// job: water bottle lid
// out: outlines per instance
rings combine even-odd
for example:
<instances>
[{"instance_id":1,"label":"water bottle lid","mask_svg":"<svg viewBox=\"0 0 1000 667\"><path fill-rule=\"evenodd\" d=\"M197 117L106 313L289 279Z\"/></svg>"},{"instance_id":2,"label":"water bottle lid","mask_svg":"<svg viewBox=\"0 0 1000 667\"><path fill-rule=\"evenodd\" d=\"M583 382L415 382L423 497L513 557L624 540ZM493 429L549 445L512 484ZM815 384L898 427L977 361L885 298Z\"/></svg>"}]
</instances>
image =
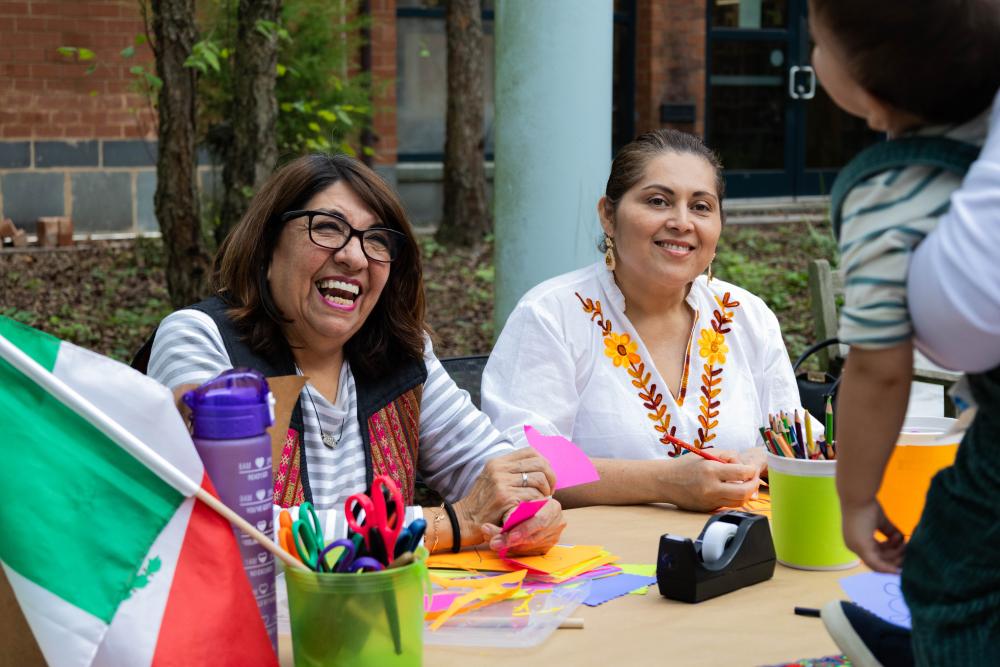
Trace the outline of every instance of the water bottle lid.
<instances>
[{"instance_id":1,"label":"water bottle lid","mask_svg":"<svg viewBox=\"0 0 1000 667\"><path fill-rule=\"evenodd\" d=\"M274 421L273 407L274 401L265 378L260 372L246 367L228 370L183 395L181 400L192 409L193 437L209 439L231 439L251 437L263 434Z\"/></svg>"}]
</instances>

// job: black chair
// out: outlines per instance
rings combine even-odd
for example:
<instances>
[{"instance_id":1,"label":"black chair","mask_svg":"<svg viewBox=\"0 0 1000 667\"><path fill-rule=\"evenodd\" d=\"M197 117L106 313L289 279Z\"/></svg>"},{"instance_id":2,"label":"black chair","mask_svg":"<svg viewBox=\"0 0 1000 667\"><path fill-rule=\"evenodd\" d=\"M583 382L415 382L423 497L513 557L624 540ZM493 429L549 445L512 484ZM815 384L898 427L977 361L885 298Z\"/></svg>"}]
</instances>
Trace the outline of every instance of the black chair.
<instances>
[{"instance_id":1,"label":"black chair","mask_svg":"<svg viewBox=\"0 0 1000 667\"><path fill-rule=\"evenodd\" d=\"M467 356L444 358L440 359L442 365L458 386L468 392L475 407L479 410L481 403L481 382L482 374L488 359L488 355L471 355Z\"/></svg>"}]
</instances>

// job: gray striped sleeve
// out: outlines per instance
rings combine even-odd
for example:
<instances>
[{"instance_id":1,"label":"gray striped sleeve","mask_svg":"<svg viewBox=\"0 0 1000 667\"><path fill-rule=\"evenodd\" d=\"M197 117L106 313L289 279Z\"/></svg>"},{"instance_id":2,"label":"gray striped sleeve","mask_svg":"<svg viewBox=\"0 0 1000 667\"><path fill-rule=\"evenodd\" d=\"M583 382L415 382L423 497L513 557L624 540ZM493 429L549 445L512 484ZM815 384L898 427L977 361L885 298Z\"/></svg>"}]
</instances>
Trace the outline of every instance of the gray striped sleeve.
<instances>
[{"instance_id":1,"label":"gray striped sleeve","mask_svg":"<svg viewBox=\"0 0 1000 667\"><path fill-rule=\"evenodd\" d=\"M921 166L913 166L876 175L851 192L844 204L844 222L840 237L841 264L844 268L845 303L841 311L838 336L845 344L867 349L888 348L913 336L906 298L906 274L913 250L936 225L938 217L947 207L950 194L959 184L958 177L948 172Z\"/></svg>"},{"instance_id":2,"label":"gray striped sleeve","mask_svg":"<svg viewBox=\"0 0 1000 667\"><path fill-rule=\"evenodd\" d=\"M428 373L422 396L421 408L419 469L424 481L451 503L465 496L480 473L486 461L496 456L514 451L513 445L494 428L486 415L474 407L467 391L459 389L433 353L428 341L425 350L425 361Z\"/></svg>"},{"instance_id":3,"label":"gray striped sleeve","mask_svg":"<svg viewBox=\"0 0 1000 667\"><path fill-rule=\"evenodd\" d=\"M172 390L181 384L200 384L232 366L217 326L208 314L192 309L182 309L167 316L158 326L151 352L147 374Z\"/></svg>"}]
</instances>

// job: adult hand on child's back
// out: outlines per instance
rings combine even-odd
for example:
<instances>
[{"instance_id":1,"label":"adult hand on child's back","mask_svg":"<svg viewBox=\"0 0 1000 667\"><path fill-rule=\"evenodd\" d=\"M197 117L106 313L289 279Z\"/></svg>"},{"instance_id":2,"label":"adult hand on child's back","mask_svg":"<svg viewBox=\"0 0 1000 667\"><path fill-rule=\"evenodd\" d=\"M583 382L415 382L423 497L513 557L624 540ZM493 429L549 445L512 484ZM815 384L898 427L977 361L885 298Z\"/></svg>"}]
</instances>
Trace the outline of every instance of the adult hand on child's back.
<instances>
[{"instance_id":1,"label":"adult hand on child's back","mask_svg":"<svg viewBox=\"0 0 1000 667\"><path fill-rule=\"evenodd\" d=\"M904 536L892 522L885 515L879 502L872 499L861 505L849 505L842 502L842 524L845 543L848 548L855 553L874 571L888 573L899 573L906 545ZM877 530L888 538L883 541L878 540L874 535Z\"/></svg>"}]
</instances>

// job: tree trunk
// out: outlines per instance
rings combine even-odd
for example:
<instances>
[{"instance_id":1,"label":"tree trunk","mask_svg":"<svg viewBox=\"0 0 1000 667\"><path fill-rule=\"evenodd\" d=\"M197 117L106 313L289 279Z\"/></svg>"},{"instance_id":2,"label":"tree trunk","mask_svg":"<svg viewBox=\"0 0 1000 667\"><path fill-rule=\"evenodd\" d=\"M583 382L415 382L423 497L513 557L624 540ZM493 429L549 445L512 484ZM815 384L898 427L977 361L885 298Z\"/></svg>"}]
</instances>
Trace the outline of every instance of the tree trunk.
<instances>
[{"instance_id":1,"label":"tree trunk","mask_svg":"<svg viewBox=\"0 0 1000 667\"><path fill-rule=\"evenodd\" d=\"M260 20L277 24L280 18L281 0L239 0L233 76L232 142L226 153L223 169L223 199L220 211L220 224L215 233L219 243L239 221L255 191L271 174L277 160L276 120L278 111L275 90L277 76L278 38L273 32L258 29Z\"/></svg>"},{"instance_id":2,"label":"tree trunk","mask_svg":"<svg viewBox=\"0 0 1000 667\"><path fill-rule=\"evenodd\" d=\"M492 226L487 202L484 157L484 60L482 48L483 38L480 0L448 0L446 19L447 43L447 105L444 174L444 216L435 238L442 244L468 246L482 241Z\"/></svg>"},{"instance_id":3,"label":"tree trunk","mask_svg":"<svg viewBox=\"0 0 1000 667\"><path fill-rule=\"evenodd\" d=\"M183 66L197 39L194 0L152 0L154 41L157 75L163 81L158 97L159 130L158 137L157 183L154 198L155 213L160 226L167 258L166 267L167 286L172 304L179 308L200 300L205 292L211 262L202 233L198 198L196 148L196 70Z\"/></svg>"}]
</instances>

